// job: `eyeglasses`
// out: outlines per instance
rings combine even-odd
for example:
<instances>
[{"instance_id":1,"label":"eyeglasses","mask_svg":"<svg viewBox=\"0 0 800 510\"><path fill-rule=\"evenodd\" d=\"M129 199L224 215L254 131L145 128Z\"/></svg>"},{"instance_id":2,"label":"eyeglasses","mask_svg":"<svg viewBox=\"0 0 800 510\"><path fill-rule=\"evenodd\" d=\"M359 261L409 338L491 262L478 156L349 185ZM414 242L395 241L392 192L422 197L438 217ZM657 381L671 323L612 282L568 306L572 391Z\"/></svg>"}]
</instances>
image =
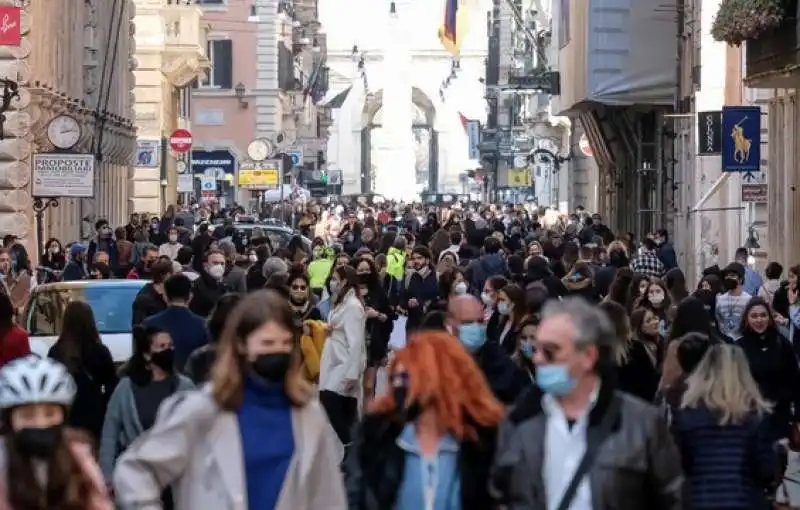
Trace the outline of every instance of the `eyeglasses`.
<instances>
[{"instance_id":1,"label":"eyeglasses","mask_svg":"<svg viewBox=\"0 0 800 510\"><path fill-rule=\"evenodd\" d=\"M534 343L534 351L541 353L546 362L550 363L554 361L561 349L561 347L554 344L544 343Z\"/></svg>"},{"instance_id":2,"label":"eyeglasses","mask_svg":"<svg viewBox=\"0 0 800 510\"><path fill-rule=\"evenodd\" d=\"M309 288L307 286L303 285L292 285L291 288L291 290L301 291L305 291Z\"/></svg>"}]
</instances>

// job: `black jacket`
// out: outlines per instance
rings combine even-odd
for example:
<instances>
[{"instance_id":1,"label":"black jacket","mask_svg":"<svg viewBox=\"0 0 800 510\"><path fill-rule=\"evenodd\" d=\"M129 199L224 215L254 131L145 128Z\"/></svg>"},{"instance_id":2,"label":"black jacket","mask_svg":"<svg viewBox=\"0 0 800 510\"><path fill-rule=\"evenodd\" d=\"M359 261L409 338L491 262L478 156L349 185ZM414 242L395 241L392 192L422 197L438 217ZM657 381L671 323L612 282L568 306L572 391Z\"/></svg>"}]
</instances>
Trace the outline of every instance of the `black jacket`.
<instances>
[{"instance_id":1,"label":"black jacket","mask_svg":"<svg viewBox=\"0 0 800 510\"><path fill-rule=\"evenodd\" d=\"M133 303L132 326L140 325L145 319L167 309L167 304L161 294L156 291L152 283L148 283L139 291Z\"/></svg>"},{"instance_id":2,"label":"black jacket","mask_svg":"<svg viewBox=\"0 0 800 510\"><path fill-rule=\"evenodd\" d=\"M395 442L406 424L387 415L367 414L356 431L345 461L345 480L350 510L386 510L394 508L404 474L405 452ZM461 443L459 454L459 467L462 510L489 510L493 508L488 491L488 480L495 447L496 429L479 429L477 441L465 441Z\"/></svg>"},{"instance_id":3,"label":"black jacket","mask_svg":"<svg viewBox=\"0 0 800 510\"><path fill-rule=\"evenodd\" d=\"M518 396L530 383L529 377L516 365L499 344L488 340L475 354L475 360L486 378L488 383L496 398L506 404L513 403Z\"/></svg>"},{"instance_id":4,"label":"black jacket","mask_svg":"<svg viewBox=\"0 0 800 510\"><path fill-rule=\"evenodd\" d=\"M200 316L206 318L210 316L211 312L219 299L226 293L234 291L223 281L216 280L203 271L193 284L192 297L189 307L191 311Z\"/></svg>"}]
</instances>

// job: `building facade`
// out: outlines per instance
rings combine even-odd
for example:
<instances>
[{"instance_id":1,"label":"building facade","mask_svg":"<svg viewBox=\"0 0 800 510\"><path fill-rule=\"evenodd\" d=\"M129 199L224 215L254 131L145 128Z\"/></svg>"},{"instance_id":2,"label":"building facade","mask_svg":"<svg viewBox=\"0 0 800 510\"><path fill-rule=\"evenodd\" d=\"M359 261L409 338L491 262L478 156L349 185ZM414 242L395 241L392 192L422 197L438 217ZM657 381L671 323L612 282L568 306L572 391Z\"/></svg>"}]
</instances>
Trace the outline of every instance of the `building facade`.
<instances>
[{"instance_id":1,"label":"building facade","mask_svg":"<svg viewBox=\"0 0 800 510\"><path fill-rule=\"evenodd\" d=\"M478 162L470 158L466 122L471 120L486 122L485 81L487 46L484 26L490 2L477 2L469 7L470 28L461 43L461 50L457 59L444 49L437 35L442 22L443 4L439 2L383 1L358 0L345 10L336 0L320 0L320 19L326 31L330 89L326 102L332 109L333 124L327 148L327 168L341 173L343 194L363 193L371 191L404 198L426 190L444 193L462 193L467 170L474 169ZM371 22L353 25L353 12Z\"/></svg>"},{"instance_id":2,"label":"building facade","mask_svg":"<svg viewBox=\"0 0 800 510\"><path fill-rule=\"evenodd\" d=\"M167 206L178 202L178 161L188 157L170 150L168 139L177 128L190 129L189 114L191 108L190 85L199 78L206 76L209 66L206 45L207 25L203 18L203 10L197 6L166 0L134 0L136 4L135 29L136 36L135 71L136 78L135 99L136 124L138 128L135 164L130 173L130 192L128 196L128 206L131 212L160 214Z\"/></svg>"},{"instance_id":3,"label":"building facade","mask_svg":"<svg viewBox=\"0 0 800 510\"><path fill-rule=\"evenodd\" d=\"M192 124L195 137L191 170L197 176L214 168L222 169L217 195L246 206L258 195L236 186L239 164L248 163L247 147L254 139L267 139L275 148L275 158L290 154L303 154L294 165L286 157L285 183L296 182L301 169L310 166L317 168L318 153L327 133L317 129L317 118L323 115L316 105L324 94L324 36L317 18L316 0L255 0L251 2L228 0L202 0L196 3L203 9L210 28L206 52L210 62L210 70L207 77L198 81L192 91Z\"/></svg>"},{"instance_id":4,"label":"building facade","mask_svg":"<svg viewBox=\"0 0 800 510\"><path fill-rule=\"evenodd\" d=\"M798 62L800 6L796 0L767 2L777 17L748 16L748 12L761 12L766 6L747 1L734 5L722 4L711 8L716 17L713 34L718 40L731 45L727 49L729 66L737 71L728 77L731 88L749 87L748 94L762 106L762 140L766 131L768 138L762 142L762 157L767 163L765 174L767 189L766 213L755 219L756 226L764 224L769 226L765 235L761 235L758 243L764 251L763 258L778 261L786 267L797 264L800 247L800 233L793 227L800 218L800 201L798 197L800 181L800 170L796 164L800 155L800 146L797 142L800 131L800 108L798 104L798 89L800 85L800 60ZM753 22L745 25L730 22L746 16ZM741 31L744 26L748 32Z\"/></svg>"},{"instance_id":5,"label":"building facade","mask_svg":"<svg viewBox=\"0 0 800 510\"><path fill-rule=\"evenodd\" d=\"M93 220L106 217L112 223L123 224L127 216L128 171L133 156L135 133L131 107L131 92L134 83L131 67L133 4L128 1L103 2L93 1L52 3L41 0L33 0L24 4L21 16L21 45L0 47L0 76L19 85L19 95L11 104L11 111L6 113L0 151L0 233L19 237L32 255L37 254L44 238L55 237L67 242L84 238L93 232ZM78 120L80 137L72 152L95 155L93 196L84 198L40 197L58 199L41 216L42 239L37 239L37 223L31 179L33 154L53 151L46 133L50 120L63 113Z\"/></svg>"}]
</instances>

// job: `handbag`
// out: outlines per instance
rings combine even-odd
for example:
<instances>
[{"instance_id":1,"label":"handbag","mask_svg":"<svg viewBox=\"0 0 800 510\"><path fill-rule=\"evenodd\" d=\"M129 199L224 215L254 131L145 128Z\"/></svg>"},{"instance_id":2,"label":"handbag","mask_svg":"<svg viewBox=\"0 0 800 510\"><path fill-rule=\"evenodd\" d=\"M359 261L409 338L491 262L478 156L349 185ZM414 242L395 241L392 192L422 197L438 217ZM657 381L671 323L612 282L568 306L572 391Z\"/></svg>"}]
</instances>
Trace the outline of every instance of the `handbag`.
<instances>
[{"instance_id":1,"label":"handbag","mask_svg":"<svg viewBox=\"0 0 800 510\"><path fill-rule=\"evenodd\" d=\"M585 475L589 472L593 465L599 451L605 441L610 434L619 410L621 406L621 400L616 396L612 398L612 402L602 419L597 432L598 436L597 441L588 444L585 452L557 507L557 510L568 510L577 493L580 484Z\"/></svg>"}]
</instances>

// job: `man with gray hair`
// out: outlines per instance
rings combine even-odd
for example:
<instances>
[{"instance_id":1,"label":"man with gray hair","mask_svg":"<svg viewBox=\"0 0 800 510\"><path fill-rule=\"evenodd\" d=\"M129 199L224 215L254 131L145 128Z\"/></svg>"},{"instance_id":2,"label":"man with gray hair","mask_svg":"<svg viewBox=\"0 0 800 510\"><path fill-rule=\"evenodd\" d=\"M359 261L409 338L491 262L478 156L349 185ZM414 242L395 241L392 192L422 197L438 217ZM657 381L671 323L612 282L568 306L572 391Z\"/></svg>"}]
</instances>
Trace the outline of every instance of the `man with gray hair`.
<instances>
[{"instance_id":1,"label":"man with gray hair","mask_svg":"<svg viewBox=\"0 0 800 510\"><path fill-rule=\"evenodd\" d=\"M545 304L534 347L535 385L521 396L500 427L491 483L495 496L510 510L587 510L607 508L678 510L683 509L682 494L684 482L679 454L665 422L654 406L615 389L613 352L617 343L612 326L601 310L580 298L568 298L563 301L551 301Z\"/></svg>"},{"instance_id":2,"label":"man with gray hair","mask_svg":"<svg viewBox=\"0 0 800 510\"><path fill-rule=\"evenodd\" d=\"M228 238L224 238L219 243L219 250L223 252L226 262L226 270L223 281L229 288L238 293L243 293L247 292L246 279L246 272L240 267L236 266L237 251L234 242Z\"/></svg>"},{"instance_id":3,"label":"man with gray hair","mask_svg":"<svg viewBox=\"0 0 800 510\"><path fill-rule=\"evenodd\" d=\"M281 258L276 256L272 256L267 259L264 263L262 269L262 273L266 281L269 281L270 277L274 274L283 273L288 273L289 268L286 262Z\"/></svg>"}]
</instances>

